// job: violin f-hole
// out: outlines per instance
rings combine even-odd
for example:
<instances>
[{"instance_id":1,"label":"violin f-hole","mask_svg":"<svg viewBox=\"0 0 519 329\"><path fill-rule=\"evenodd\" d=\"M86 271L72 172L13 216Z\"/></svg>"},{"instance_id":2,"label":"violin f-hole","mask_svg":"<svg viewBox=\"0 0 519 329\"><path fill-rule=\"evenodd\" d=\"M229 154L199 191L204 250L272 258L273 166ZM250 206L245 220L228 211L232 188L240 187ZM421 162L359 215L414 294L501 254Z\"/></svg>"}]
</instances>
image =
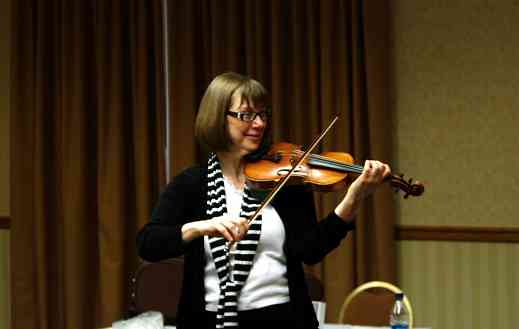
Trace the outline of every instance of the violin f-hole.
<instances>
[{"instance_id":1,"label":"violin f-hole","mask_svg":"<svg viewBox=\"0 0 519 329\"><path fill-rule=\"evenodd\" d=\"M287 175L290 170L285 168L277 171L277 175L281 177ZM301 176L302 172L304 175L305 171L301 168L296 168L293 173L293 175L296 175Z\"/></svg>"}]
</instances>

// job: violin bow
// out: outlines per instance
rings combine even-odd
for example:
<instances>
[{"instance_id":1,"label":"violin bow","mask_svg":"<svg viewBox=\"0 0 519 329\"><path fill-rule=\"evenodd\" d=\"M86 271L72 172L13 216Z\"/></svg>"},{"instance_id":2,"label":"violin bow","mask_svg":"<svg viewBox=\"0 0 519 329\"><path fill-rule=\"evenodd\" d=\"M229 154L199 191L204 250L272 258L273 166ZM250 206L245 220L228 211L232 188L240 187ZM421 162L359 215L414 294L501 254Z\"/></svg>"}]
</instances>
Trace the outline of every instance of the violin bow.
<instances>
[{"instance_id":1,"label":"violin bow","mask_svg":"<svg viewBox=\"0 0 519 329\"><path fill-rule=\"evenodd\" d=\"M298 166L305 161L310 154L313 150L328 132L340 117L336 116L331 122L325 130L316 138L314 140L310 146L303 154L296 164L292 166L292 167L288 173L278 181L277 185L272 189L251 217L249 217L248 222L249 224L257 218L262 210L268 205L285 184L295 171Z\"/></svg>"}]
</instances>

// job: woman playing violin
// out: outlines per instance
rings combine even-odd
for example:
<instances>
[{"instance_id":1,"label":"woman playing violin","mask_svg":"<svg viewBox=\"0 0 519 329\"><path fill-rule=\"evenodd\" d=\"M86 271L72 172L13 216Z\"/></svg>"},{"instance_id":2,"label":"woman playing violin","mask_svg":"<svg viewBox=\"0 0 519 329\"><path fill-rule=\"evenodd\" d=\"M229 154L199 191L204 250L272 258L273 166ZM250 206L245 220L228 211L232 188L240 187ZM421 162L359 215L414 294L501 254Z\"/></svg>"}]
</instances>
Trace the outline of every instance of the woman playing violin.
<instances>
[{"instance_id":1,"label":"woman playing violin","mask_svg":"<svg viewBox=\"0 0 519 329\"><path fill-rule=\"evenodd\" d=\"M313 264L321 261L354 227L355 213L364 198L372 193L390 173L389 166L377 161L366 161L362 173L352 183L335 209L322 220L317 222L312 192L302 186L285 186L253 222L248 223L247 219L261 202L245 182L244 167L248 159L263 153L270 140L270 116L266 109L268 97L266 89L257 81L235 73L226 73L216 77L207 88L200 105L195 125L197 140L211 151L207 163L184 170L167 185L152 213L150 222L142 228L137 237L138 253L144 260L156 261L184 255L184 277L177 317L177 328L262 328L286 326L290 328L319 328L305 282L303 264Z\"/></svg>"}]
</instances>

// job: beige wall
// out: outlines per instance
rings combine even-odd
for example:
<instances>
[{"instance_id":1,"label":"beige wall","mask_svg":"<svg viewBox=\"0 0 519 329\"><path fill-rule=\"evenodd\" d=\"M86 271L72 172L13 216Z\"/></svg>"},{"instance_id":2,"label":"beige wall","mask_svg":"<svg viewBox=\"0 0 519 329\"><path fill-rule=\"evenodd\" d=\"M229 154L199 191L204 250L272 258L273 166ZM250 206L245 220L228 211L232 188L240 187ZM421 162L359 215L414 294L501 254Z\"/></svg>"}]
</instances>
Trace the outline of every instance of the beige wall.
<instances>
[{"instance_id":1,"label":"beige wall","mask_svg":"<svg viewBox=\"0 0 519 329\"><path fill-rule=\"evenodd\" d=\"M519 44L519 8L515 0L488 1L484 0L424 1L398 0L394 2L394 48L392 53L394 69L394 108L397 113L395 131L396 163L415 177L429 182L426 196L419 201L401 203L402 224L499 226L513 227L519 224L515 219L519 209L519 205L516 201L519 192L519 167L518 155L519 145Z\"/></svg>"},{"instance_id":2,"label":"beige wall","mask_svg":"<svg viewBox=\"0 0 519 329\"><path fill-rule=\"evenodd\" d=\"M10 182L9 167L9 73L10 51L9 47L10 37L10 0L8 1L2 1L0 8L0 216L7 216L10 214L9 201L9 186ZM9 230L0 230L0 329L8 329L10 326L10 314L9 289L10 285L9 274Z\"/></svg>"},{"instance_id":3,"label":"beige wall","mask_svg":"<svg viewBox=\"0 0 519 329\"><path fill-rule=\"evenodd\" d=\"M517 218L519 211L519 137L519 37L519 4L513 0L492 1L482 0L433 0L429 1L393 0L392 19L393 46L390 53L394 75L392 105L395 111L394 166L427 183L426 192L422 198L398 202L399 220L402 225L439 225L519 228ZM519 292L515 281L519 274L519 244L502 244L404 241L398 244L399 255L400 283L415 302L418 324L446 329L471 328L512 328L519 320L519 312L515 311L519 301ZM491 317L499 317L494 324Z\"/></svg>"}]
</instances>

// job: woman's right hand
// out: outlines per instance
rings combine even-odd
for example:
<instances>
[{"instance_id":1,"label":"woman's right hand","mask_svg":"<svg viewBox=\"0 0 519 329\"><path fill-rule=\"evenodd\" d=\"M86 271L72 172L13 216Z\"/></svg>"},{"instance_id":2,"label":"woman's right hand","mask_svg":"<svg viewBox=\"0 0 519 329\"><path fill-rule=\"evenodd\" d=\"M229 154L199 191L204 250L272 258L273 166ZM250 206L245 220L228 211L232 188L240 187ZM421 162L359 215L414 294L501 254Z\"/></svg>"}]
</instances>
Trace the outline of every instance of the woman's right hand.
<instances>
[{"instance_id":1,"label":"woman's right hand","mask_svg":"<svg viewBox=\"0 0 519 329\"><path fill-rule=\"evenodd\" d=\"M221 216L223 217L217 217L207 220L198 221L187 223L182 226L182 237L184 241L188 242L198 237L206 235L209 236L221 236L230 241L237 241L242 239L247 233L249 226L248 222L246 218L236 218Z\"/></svg>"}]
</instances>

